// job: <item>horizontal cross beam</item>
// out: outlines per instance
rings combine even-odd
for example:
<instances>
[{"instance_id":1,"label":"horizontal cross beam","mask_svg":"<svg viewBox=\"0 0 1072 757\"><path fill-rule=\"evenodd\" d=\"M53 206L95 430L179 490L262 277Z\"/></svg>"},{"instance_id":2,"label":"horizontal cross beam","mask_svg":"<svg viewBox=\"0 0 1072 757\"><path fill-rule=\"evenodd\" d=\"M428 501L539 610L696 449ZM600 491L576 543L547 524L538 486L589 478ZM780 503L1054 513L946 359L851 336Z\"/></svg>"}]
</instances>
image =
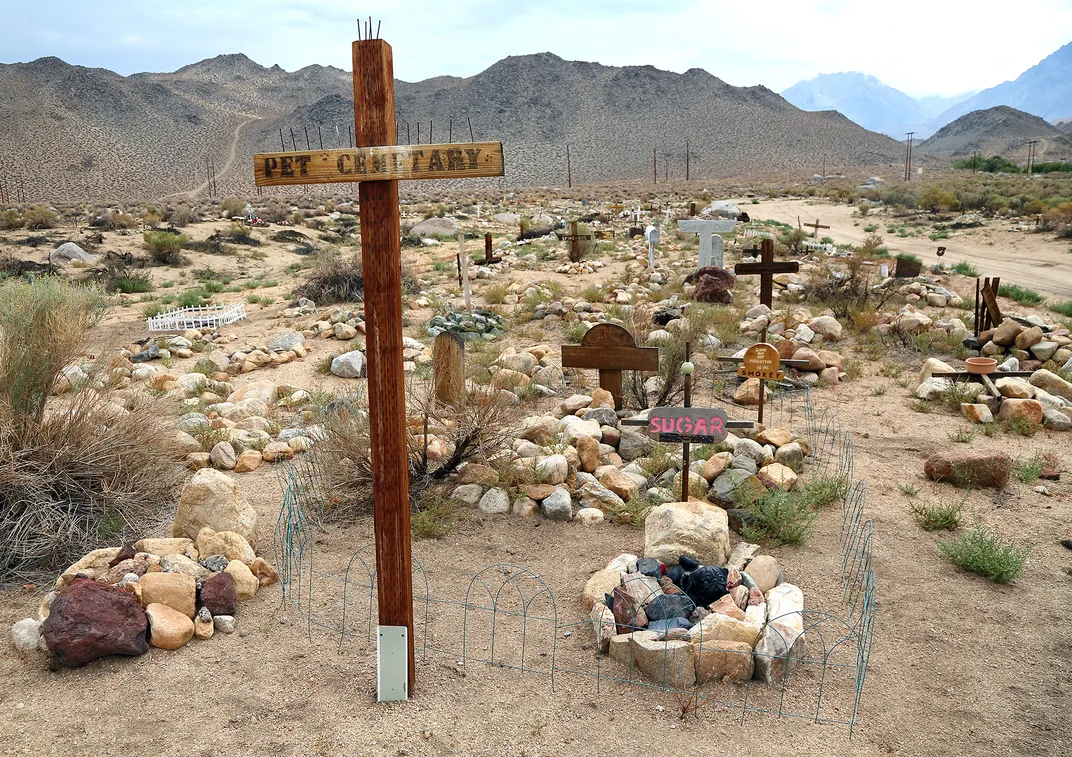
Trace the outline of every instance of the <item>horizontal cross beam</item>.
<instances>
[{"instance_id":1,"label":"horizontal cross beam","mask_svg":"<svg viewBox=\"0 0 1072 757\"><path fill-rule=\"evenodd\" d=\"M296 152L262 153L254 155L254 173L256 186L278 186L387 180L446 179L504 176L503 146L498 142L480 143L407 145Z\"/></svg>"},{"instance_id":2,"label":"horizontal cross beam","mask_svg":"<svg viewBox=\"0 0 1072 757\"><path fill-rule=\"evenodd\" d=\"M658 370L659 358L659 350L655 348L609 346L591 346L563 345L561 349L561 360L563 367L583 368L620 371L625 370L654 371Z\"/></svg>"}]
</instances>

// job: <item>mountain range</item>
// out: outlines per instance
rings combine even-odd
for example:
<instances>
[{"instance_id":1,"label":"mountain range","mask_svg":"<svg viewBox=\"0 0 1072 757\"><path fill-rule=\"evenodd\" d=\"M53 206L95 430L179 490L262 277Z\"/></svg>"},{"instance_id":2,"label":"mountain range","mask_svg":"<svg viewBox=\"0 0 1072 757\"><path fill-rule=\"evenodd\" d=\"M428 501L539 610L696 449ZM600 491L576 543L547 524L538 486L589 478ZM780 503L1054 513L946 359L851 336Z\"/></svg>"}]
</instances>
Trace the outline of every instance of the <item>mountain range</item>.
<instances>
[{"instance_id":1,"label":"mountain range","mask_svg":"<svg viewBox=\"0 0 1072 757\"><path fill-rule=\"evenodd\" d=\"M653 150L660 178L684 178L687 142L691 178L790 171L812 175L826 162L830 171L846 167L874 167L900 163L902 148L895 140L867 130L837 112L803 112L766 87L735 87L698 68L678 74L648 66L616 67L573 61L547 53L505 58L472 78L440 77L414 83L395 81L399 143L422 141L468 141L470 125L474 139L503 141L506 158L506 186L566 185L566 145L570 146L573 180L578 183L651 178ZM351 74L333 67L309 66L292 73L275 66L263 67L243 55L223 55L170 72L121 76L111 71L73 66L53 57L0 67L0 175L21 177L30 199L85 200L162 197L203 190L211 164L219 194L250 194L253 153L288 148L347 146L353 118ZM322 190L344 195L354 188L330 187Z\"/></svg>"},{"instance_id":2,"label":"mountain range","mask_svg":"<svg viewBox=\"0 0 1072 757\"><path fill-rule=\"evenodd\" d=\"M1013 160L1022 159L1027 153L1026 143L1030 140L1038 140L1034 153L1038 159L1061 158L1072 159L1072 137L1043 119L1008 106L996 106L989 109L972 111L945 126L918 146L921 151L933 155L954 158L967 157L978 151L982 157L1001 155Z\"/></svg>"},{"instance_id":3,"label":"mountain range","mask_svg":"<svg viewBox=\"0 0 1072 757\"><path fill-rule=\"evenodd\" d=\"M924 138L968 113L1003 105L1012 107L1051 122L1072 118L1072 42L1063 46L1015 79L978 92L970 92L950 98L913 98L871 76L857 72L826 74L793 85L781 93L787 100L804 110L837 110L866 128L902 139L907 131L917 131L917 137Z\"/></svg>"}]
</instances>

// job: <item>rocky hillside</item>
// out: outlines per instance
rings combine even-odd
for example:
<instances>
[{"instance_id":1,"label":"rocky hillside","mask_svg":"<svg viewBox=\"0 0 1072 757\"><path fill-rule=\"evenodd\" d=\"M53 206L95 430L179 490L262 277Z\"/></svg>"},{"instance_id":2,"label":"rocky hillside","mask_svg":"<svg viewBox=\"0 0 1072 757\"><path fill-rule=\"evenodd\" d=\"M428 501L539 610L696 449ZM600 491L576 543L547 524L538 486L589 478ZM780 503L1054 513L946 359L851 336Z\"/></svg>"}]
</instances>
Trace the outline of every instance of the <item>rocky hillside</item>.
<instances>
[{"instance_id":1,"label":"rocky hillside","mask_svg":"<svg viewBox=\"0 0 1072 757\"><path fill-rule=\"evenodd\" d=\"M736 88L697 68L678 75L648 66L619 68L566 60L546 54L506 58L471 78L439 77L416 83L395 83L401 142L408 122L411 140L416 142L418 122L425 142L431 121L434 141L447 141L449 120L454 119L454 140L467 139L470 119L475 139L505 142L508 185L565 184L565 144L570 145L575 183L651 177L653 147L658 155L659 177L684 178L686 139L690 142L692 177L789 170L812 174L825 158L831 167L876 166L900 161L900 144L864 129L834 112L805 113L764 87ZM305 146L307 126L311 146L345 144L352 119L352 84L348 71L313 65L292 73L262 66L241 55L228 55L196 63L172 73L120 76L110 71L72 66L54 57L23 64L0 65L0 159L8 175L23 177L30 199L95 199L163 196L200 189L208 159L217 167L219 192L252 192L251 159L254 152L279 149L281 129L287 146Z\"/></svg>"},{"instance_id":2,"label":"rocky hillside","mask_svg":"<svg viewBox=\"0 0 1072 757\"><path fill-rule=\"evenodd\" d=\"M1020 155L1026 156L1026 143L1031 140L1040 140L1035 152L1039 159L1072 158L1072 139L1057 128L1038 117L1006 106L999 106L970 113L947 125L919 146L919 150L933 155L953 157L971 156L976 150L985 156L998 155L1013 158Z\"/></svg>"}]
</instances>

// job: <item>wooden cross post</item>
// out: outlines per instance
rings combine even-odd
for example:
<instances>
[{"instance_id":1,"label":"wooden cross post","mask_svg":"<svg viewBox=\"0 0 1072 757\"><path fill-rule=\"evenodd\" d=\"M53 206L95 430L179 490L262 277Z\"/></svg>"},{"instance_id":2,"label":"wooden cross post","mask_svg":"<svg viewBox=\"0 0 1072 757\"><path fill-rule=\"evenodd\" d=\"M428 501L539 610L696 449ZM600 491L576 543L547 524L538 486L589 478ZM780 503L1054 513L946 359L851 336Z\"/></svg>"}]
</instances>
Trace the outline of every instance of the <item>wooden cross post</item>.
<instances>
[{"instance_id":1,"label":"wooden cross post","mask_svg":"<svg viewBox=\"0 0 1072 757\"><path fill-rule=\"evenodd\" d=\"M570 233L567 235L558 235L559 241L566 241L570 243L570 260L575 263L580 261L581 256L579 243L582 241L589 241L593 238L591 234L578 234L578 225L576 221L571 221L569 225Z\"/></svg>"},{"instance_id":2,"label":"wooden cross post","mask_svg":"<svg viewBox=\"0 0 1072 757\"><path fill-rule=\"evenodd\" d=\"M659 363L659 349L637 347L633 336L624 328L615 324L601 323L589 329L582 339L580 346L563 344L561 354L563 367L588 368L598 369L600 387L610 392L614 399L616 409L622 409L622 370L657 371Z\"/></svg>"},{"instance_id":3,"label":"wooden cross post","mask_svg":"<svg viewBox=\"0 0 1072 757\"><path fill-rule=\"evenodd\" d=\"M818 229L828 229L831 227L828 225L822 225L818 218L814 223L804 224L803 225L813 228L813 239L818 239Z\"/></svg>"},{"instance_id":4,"label":"wooden cross post","mask_svg":"<svg viewBox=\"0 0 1072 757\"><path fill-rule=\"evenodd\" d=\"M779 273L795 273L799 271L799 263L794 261L786 262L774 262L774 241L770 239L763 239L761 253L761 263L740 263L735 265L734 271L737 276L758 274L761 278L760 295L760 302L768 307L773 308L773 275Z\"/></svg>"},{"instance_id":5,"label":"wooden cross post","mask_svg":"<svg viewBox=\"0 0 1072 757\"><path fill-rule=\"evenodd\" d=\"M484 265L490 265L501 262L501 258L493 255L492 237L491 233L486 233L484 238L485 246L485 259L483 262Z\"/></svg>"},{"instance_id":6,"label":"wooden cross post","mask_svg":"<svg viewBox=\"0 0 1072 757\"><path fill-rule=\"evenodd\" d=\"M403 365L401 263L398 180L503 176L503 160L501 143L437 144L395 146L396 130L392 47L381 39L369 39L352 43L353 83L355 110L355 148L345 149L267 153L254 155L255 185L271 186L358 182L359 193L367 343L369 416L378 602L381 652L389 641L399 639L398 626L406 629L408 673L403 684L387 678L382 656L379 699L406 699L412 692L415 678L408 453Z\"/></svg>"}]
</instances>

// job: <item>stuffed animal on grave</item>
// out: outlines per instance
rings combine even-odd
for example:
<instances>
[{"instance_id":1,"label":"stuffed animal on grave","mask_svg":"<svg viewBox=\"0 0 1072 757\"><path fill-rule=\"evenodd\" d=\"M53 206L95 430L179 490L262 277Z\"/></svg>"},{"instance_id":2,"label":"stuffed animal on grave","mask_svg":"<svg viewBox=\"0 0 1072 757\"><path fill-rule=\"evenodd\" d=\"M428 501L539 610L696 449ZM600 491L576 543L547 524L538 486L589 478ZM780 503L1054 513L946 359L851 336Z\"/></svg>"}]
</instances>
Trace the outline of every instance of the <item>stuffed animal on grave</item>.
<instances>
[{"instance_id":1,"label":"stuffed animal on grave","mask_svg":"<svg viewBox=\"0 0 1072 757\"><path fill-rule=\"evenodd\" d=\"M679 558L678 565L667 570L667 576L690 597L697 607L705 607L728 593L727 584L727 569L715 566L704 566L692 558L683 554Z\"/></svg>"}]
</instances>

